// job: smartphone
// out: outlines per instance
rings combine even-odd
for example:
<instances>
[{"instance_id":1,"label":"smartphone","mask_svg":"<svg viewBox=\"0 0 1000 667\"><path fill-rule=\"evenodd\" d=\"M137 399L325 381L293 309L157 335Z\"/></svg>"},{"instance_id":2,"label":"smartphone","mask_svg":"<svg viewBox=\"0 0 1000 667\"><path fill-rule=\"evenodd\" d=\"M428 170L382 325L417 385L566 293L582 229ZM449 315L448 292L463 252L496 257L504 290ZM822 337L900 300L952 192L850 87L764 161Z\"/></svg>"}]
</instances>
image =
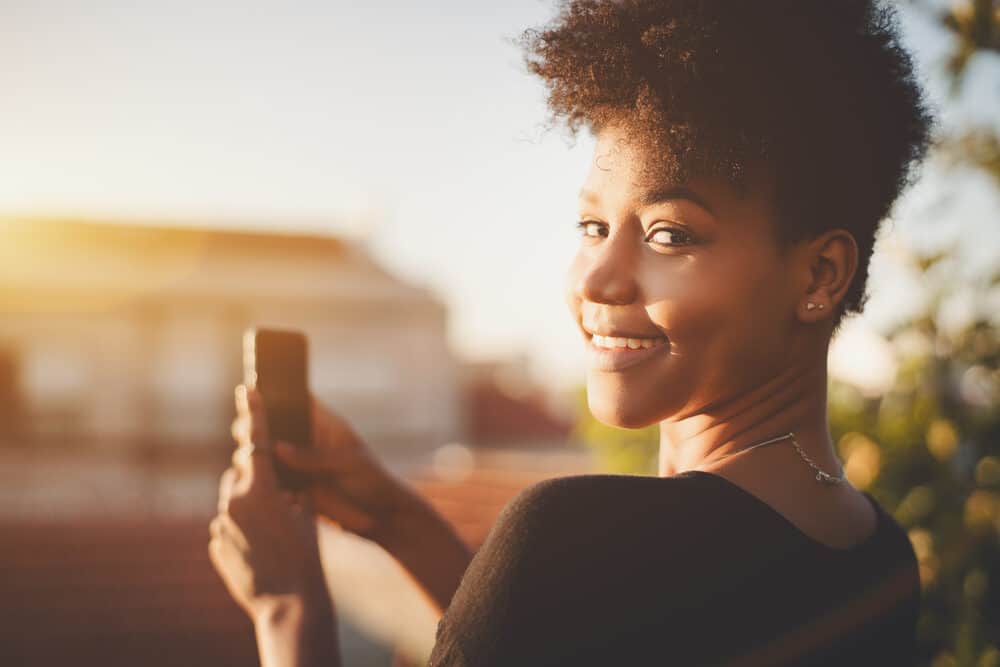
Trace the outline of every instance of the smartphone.
<instances>
[{"instance_id":1,"label":"smartphone","mask_svg":"<svg viewBox=\"0 0 1000 667\"><path fill-rule=\"evenodd\" d=\"M312 442L311 411L307 372L308 368L307 338L301 331L264 328L252 328L245 332L243 341L244 381L245 385L258 391L263 401L271 443L282 440L300 447L310 447ZM300 490L306 486L307 478L304 474L290 469L277 459L273 459L279 483L288 490Z\"/></svg>"}]
</instances>

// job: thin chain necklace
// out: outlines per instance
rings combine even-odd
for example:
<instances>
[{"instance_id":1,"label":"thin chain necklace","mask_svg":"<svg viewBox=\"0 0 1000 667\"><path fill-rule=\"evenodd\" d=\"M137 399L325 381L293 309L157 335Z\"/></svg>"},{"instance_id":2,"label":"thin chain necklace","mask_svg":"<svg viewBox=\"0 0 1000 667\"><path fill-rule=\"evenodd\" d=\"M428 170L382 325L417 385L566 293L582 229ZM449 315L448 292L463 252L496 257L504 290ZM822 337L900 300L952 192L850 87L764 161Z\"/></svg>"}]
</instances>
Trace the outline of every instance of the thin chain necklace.
<instances>
[{"instance_id":1,"label":"thin chain necklace","mask_svg":"<svg viewBox=\"0 0 1000 667\"><path fill-rule=\"evenodd\" d=\"M715 463L738 454L742 454L757 448L790 438L793 445L801 458L816 472L815 481L832 484L837 484L845 481L846 475L842 472L840 476L833 476L822 470L802 449L795 439L794 432L789 433L761 442L737 451L726 454L714 460L710 463Z\"/></svg>"}]
</instances>

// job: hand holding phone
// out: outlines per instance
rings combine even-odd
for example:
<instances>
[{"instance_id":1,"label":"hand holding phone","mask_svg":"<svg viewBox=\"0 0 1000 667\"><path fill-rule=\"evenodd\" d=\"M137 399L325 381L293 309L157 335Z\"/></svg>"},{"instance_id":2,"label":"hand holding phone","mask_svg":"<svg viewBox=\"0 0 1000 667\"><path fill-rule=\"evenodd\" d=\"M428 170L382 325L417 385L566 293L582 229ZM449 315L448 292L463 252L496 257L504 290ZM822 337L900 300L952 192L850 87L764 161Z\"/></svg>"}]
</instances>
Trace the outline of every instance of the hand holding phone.
<instances>
[{"instance_id":1,"label":"hand holding phone","mask_svg":"<svg viewBox=\"0 0 1000 667\"><path fill-rule=\"evenodd\" d=\"M411 573L440 612L446 608L473 554L443 517L414 490L386 470L344 418L309 396L305 374L305 338L300 333L257 330L246 333L246 386L254 389L250 406L237 395L238 416L233 426L233 437L241 444L252 442L255 415L263 411L263 418L268 421L269 443L274 447L272 460L292 489L305 489L314 511L342 528L381 545Z\"/></svg>"}]
</instances>

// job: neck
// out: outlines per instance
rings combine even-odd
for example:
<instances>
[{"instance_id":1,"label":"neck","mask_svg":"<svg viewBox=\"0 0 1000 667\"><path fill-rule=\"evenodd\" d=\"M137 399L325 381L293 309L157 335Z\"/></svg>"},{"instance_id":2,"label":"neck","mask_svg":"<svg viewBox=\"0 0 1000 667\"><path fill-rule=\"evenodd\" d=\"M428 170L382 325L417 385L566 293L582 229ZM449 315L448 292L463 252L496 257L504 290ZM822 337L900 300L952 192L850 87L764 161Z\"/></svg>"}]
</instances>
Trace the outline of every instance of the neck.
<instances>
[{"instance_id":1,"label":"neck","mask_svg":"<svg viewBox=\"0 0 1000 667\"><path fill-rule=\"evenodd\" d=\"M804 451L824 469L836 470L838 466L827 424L827 379L825 357L822 363L804 367L794 366L785 369L777 375L736 395L707 406L695 413L679 418L670 418L660 423L659 475L664 477L695 469L763 441L792 431Z\"/></svg>"}]
</instances>

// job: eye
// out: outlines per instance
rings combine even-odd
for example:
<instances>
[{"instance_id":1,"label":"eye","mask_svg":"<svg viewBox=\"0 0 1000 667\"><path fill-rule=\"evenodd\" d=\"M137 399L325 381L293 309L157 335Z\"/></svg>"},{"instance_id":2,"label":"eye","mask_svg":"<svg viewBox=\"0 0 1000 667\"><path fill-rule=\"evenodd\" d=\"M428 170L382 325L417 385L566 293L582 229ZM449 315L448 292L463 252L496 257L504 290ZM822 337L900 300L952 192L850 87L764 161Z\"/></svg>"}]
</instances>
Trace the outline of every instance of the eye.
<instances>
[{"instance_id":1,"label":"eye","mask_svg":"<svg viewBox=\"0 0 1000 667\"><path fill-rule=\"evenodd\" d=\"M576 227L580 230L581 235L585 237L606 237L607 233L606 226L602 223L591 220L583 220L576 223Z\"/></svg>"},{"instance_id":2,"label":"eye","mask_svg":"<svg viewBox=\"0 0 1000 667\"><path fill-rule=\"evenodd\" d=\"M647 238L647 240L665 246L677 246L690 245L694 239L687 231L674 227L662 227L653 231Z\"/></svg>"}]
</instances>

